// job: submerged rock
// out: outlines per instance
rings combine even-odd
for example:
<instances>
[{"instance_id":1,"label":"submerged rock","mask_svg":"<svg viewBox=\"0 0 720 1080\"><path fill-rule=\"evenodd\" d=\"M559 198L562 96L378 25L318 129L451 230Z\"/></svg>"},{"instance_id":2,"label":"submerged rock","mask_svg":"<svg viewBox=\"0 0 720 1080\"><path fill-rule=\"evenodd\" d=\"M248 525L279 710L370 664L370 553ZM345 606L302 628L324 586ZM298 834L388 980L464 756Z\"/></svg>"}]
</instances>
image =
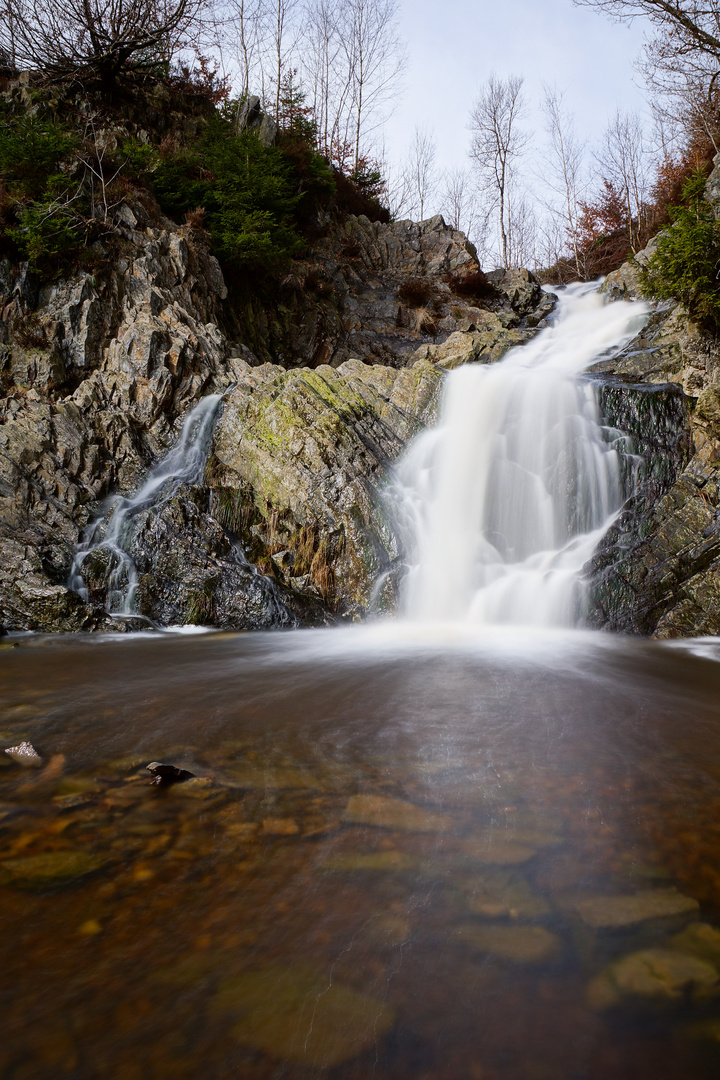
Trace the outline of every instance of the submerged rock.
<instances>
[{"instance_id":1,"label":"submerged rock","mask_svg":"<svg viewBox=\"0 0 720 1080\"><path fill-rule=\"evenodd\" d=\"M577 903L576 910L585 924L593 929L600 930L619 930L631 928L645 922L693 915L699 912L699 905L697 901L679 893L674 889L656 889L628 895L612 895L587 898Z\"/></svg>"},{"instance_id":2,"label":"submerged rock","mask_svg":"<svg viewBox=\"0 0 720 1080\"><path fill-rule=\"evenodd\" d=\"M456 932L456 938L469 947L507 961L530 964L544 962L558 954L560 947L560 939L543 927L499 924L497 925L469 926L459 928Z\"/></svg>"},{"instance_id":3,"label":"submerged rock","mask_svg":"<svg viewBox=\"0 0 720 1080\"><path fill-rule=\"evenodd\" d=\"M700 1000L717 996L720 992L720 973L714 965L697 957L669 949L656 948L639 951L622 958L609 966L591 982L588 988L588 1000L593 1007L601 1009L610 1008L621 1003L625 999L633 999L655 1001L677 1001L689 998Z\"/></svg>"},{"instance_id":4,"label":"submerged rock","mask_svg":"<svg viewBox=\"0 0 720 1080\"><path fill-rule=\"evenodd\" d=\"M486 918L534 919L542 917L550 913L551 909L547 902L540 896L532 891L526 879L520 875L495 871L476 876L464 883L461 890L465 898L469 911Z\"/></svg>"},{"instance_id":5,"label":"submerged rock","mask_svg":"<svg viewBox=\"0 0 720 1080\"><path fill-rule=\"evenodd\" d=\"M344 816L345 822L349 824L364 825L400 831L433 833L450 831L453 827L453 819L448 815L439 814L403 800L388 797L371 795L355 795L349 799Z\"/></svg>"},{"instance_id":6,"label":"submerged rock","mask_svg":"<svg viewBox=\"0 0 720 1080\"><path fill-rule=\"evenodd\" d=\"M37 891L56 888L71 884L75 881L99 870L105 864L103 859L88 852L79 850L64 850L4 860L0 864L0 880L5 879L4 883L16 888Z\"/></svg>"},{"instance_id":7,"label":"submerged rock","mask_svg":"<svg viewBox=\"0 0 720 1080\"><path fill-rule=\"evenodd\" d=\"M385 1002L357 991L305 967L270 967L223 980L210 1006L212 1011L238 1017L231 1030L238 1042L271 1056L308 1068L332 1068L371 1048L395 1026L394 1010Z\"/></svg>"}]
</instances>

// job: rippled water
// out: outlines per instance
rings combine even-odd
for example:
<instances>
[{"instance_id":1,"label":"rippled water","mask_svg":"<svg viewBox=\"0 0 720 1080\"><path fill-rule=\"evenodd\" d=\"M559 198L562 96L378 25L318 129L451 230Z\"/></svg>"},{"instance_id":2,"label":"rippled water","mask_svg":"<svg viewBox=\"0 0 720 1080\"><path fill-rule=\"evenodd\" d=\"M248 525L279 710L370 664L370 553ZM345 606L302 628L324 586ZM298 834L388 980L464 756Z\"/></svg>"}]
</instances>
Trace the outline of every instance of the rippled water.
<instances>
[{"instance_id":1,"label":"rippled water","mask_svg":"<svg viewBox=\"0 0 720 1080\"><path fill-rule=\"evenodd\" d=\"M25 768L3 755L0 772L0 924L3 930L0 1074L5 1078L310 1078L420 1080L708 1080L720 1074L720 724L720 645L711 641L676 646L579 633L415 627L113 639L24 638L0 651L3 746L29 739L45 759L43 768ZM201 778L166 790L151 786L144 765L153 760L174 762Z\"/></svg>"}]
</instances>

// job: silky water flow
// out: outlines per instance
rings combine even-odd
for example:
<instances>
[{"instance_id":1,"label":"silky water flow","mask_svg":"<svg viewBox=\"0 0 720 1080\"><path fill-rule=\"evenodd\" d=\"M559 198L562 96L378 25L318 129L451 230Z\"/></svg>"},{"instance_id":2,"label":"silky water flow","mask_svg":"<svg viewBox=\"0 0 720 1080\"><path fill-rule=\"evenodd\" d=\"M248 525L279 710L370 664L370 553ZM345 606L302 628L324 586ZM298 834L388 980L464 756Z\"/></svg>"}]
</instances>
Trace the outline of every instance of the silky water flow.
<instances>
[{"instance_id":1,"label":"silky water flow","mask_svg":"<svg viewBox=\"0 0 720 1080\"><path fill-rule=\"evenodd\" d=\"M214 394L203 397L185 417L177 443L161 461L148 473L147 478L135 494L127 497L120 495L114 497L105 513L90 524L73 559L68 585L87 601L88 591L83 574L84 562L95 554L107 559L107 610L114 615L131 616L138 583L138 575L130 550L140 514L169 500L183 484L196 484L202 479L222 396Z\"/></svg>"},{"instance_id":2,"label":"silky water flow","mask_svg":"<svg viewBox=\"0 0 720 1080\"><path fill-rule=\"evenodd\" d=\"M560 294L555 322L525 346L513 348L499 364L468 364L448 374L438 424L418 437L399 464L393 489L409 564L402 607L406 617L413 621L562 626L576 626L583 613L582 569L624 498L618 449L621 434L603 426L593 383L582 375L592 362L627 343L641 326L648 309L643 303L605 302L592 285L570 286Z\"/></svg>"}]
</instances>

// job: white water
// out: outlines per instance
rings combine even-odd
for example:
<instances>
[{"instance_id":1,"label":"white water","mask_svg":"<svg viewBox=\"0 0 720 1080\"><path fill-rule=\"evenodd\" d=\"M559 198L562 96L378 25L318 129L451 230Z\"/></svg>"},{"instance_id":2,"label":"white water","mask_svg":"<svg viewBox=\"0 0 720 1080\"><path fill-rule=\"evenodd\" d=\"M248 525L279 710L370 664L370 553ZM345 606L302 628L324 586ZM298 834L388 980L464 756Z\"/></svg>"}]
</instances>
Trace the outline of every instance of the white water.
<instances>
[{"instance_id":1,"label":"white water","mask_svg":"<svg viewBox=\"0 0 720 1080\"><path fill-rule=\"evenodd\" d=\"M217 394L204 397L186 416L177 442L164 459L149 472L145 481L135 494L127 498L118 495L113 498L105 514L90 525L74 557L68 585L87 600L88 592L83 576L83 563L88 556L101 552L108 552L107 610L114 615L132 615L134 598L138 584L137 570L129 552L135 532L137 515L148 508L161 505L172 497L181 485L199 483L203 476L218 410L222 395Z\"/></svg>"},{"instance_id":2,"label":"white water","mask_svg":"<svg viewBox=\"0 0 720 1080\"><path fill-rule=\"evenodd\" d=\"M570 286L560 295L556 323L494 365L467 365L448 374L439 424L417 438L398 466L397 474L410 568L405 582L404 614L414 621L555 626L577 626L584 609L580 571L623 501L618 458L612 436L602 425L592 384L579 376L593 361L628 342L640 328L648 311L644 304L620 302L605 304L592 286Z\"/></svg>"}]
</instances>

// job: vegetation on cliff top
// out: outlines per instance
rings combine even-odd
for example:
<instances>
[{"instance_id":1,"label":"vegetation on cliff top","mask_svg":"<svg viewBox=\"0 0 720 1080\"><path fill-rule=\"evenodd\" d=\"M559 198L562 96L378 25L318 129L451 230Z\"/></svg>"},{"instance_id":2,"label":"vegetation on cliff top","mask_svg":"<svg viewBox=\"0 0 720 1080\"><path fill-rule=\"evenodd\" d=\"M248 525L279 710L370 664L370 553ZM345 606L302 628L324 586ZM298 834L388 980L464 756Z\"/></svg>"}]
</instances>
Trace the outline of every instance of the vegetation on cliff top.
<instances>
[{"instance_id":1,"label":"vegetation on cliff top","mask_svg":"<svg viewBox=\"0 0 720 1080\"><path fill-rule=\"evenodd\" d=\"M705 176L702 170L696 170L687 180L682 191L682 203L669 209L670 225L660 236L642 277L643 290L648 296L658 299L681 300L696 323L707 332L717 336L720 332L720 225L704 196Z\"/></svg>"},{"instance_id":2,"label":"vegetation on cliff top","mask_svg":"<svg viewBox=\"0 0 720 1080\"><path fill-rule=\"evenodd\" d=\"M141 198L151 213L159 210L178 222L207 230L213 251L224 265L242 274L271 275L286 267L320 230L324 212L363 212L374 218L390 219L379 200L381 177L365 164L348 177L332 167L316 148L316 129L291 81L284 87L276 145L265 145L253 131L235 129L239 102L227 100L227 91L205 70L200 81L193 72L173 76L172 89L178 122L168 130L149 131L128 118L143 109L143 87L112 105L84 90L79 104L72 88L47 87L39 80L29 89L33 109L21 106L11 91L0 96L0 253L27 260L42 277L58 277L71 263L101 260L114 235L117 208L129 198ZM183 107L196 114L191 133L183 129Z\"/></svg>"}]
</instances>

